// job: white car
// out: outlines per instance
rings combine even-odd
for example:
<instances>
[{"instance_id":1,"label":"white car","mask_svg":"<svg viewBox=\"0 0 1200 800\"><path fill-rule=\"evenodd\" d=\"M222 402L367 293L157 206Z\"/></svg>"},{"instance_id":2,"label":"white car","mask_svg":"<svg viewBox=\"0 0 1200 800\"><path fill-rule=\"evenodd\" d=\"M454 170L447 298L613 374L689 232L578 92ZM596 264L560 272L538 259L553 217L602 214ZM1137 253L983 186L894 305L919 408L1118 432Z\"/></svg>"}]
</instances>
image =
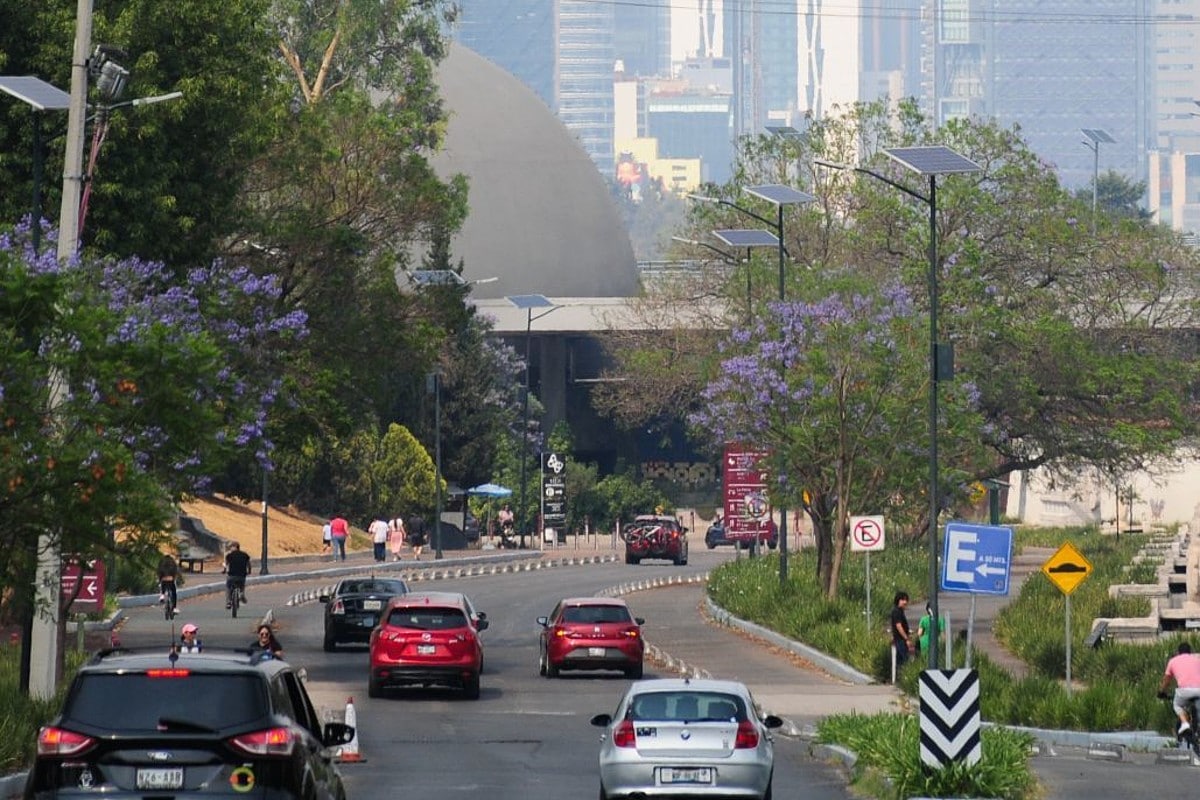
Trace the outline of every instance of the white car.
<instances>
[{"instance_id":1,"label":"white car","mask_svg":"<svg viewBox=\"0 0 1200 800\"><path fill-rule=\"evenodd\" d=\"M677 795L735 797L768 800L772 797L773 743L770 731L781 726L783 721L775 715L760 716L747 686L737 681L682 678L633 681L613 714L598 714L591 719L591 724L605 729L599 751L600 799Z\"/></svg>"}]
</instances>

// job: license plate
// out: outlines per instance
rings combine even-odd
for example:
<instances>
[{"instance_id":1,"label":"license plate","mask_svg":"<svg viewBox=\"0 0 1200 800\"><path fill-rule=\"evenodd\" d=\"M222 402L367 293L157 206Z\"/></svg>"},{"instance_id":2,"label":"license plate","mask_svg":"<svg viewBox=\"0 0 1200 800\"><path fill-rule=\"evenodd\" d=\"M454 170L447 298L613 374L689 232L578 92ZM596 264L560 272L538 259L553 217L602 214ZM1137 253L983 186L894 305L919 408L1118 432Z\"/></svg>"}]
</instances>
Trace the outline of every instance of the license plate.
<instances>
[{"instance_id":1,"label":"license plate","mask_svg":"<svg viewBox=\"0 0 1200 800\"><path fill-rule=\"evenodd\" d=\"M435 654L436 650L436 645L427 645L423 644L417 646L417 653L420 655L431 655Z\"/></svg>"},{"instance_id":2,"label":"license plate","mask_svg":"<svg viewBox=\"0 0 1200 800\"><path fill-rule=\"evenodd\" d=\"M677 784L710 784L712 780L712 768L704 768L665 768L662 773L662 782Z\"/></svg>"},{"instance_id":3,"label":"license plate","mask_svg":"<svg viewBox=\"0 0 1200 800\"><path fill-rule=\"evenodd\" d=\"M370 628L374 627L375 623L375 615L368 615L361 618L360 622L360 626Z\"/></svg>"},{"instance_id":4,"label":"license plate","mask_svg":"<svg viewBox=\"0 0 1200 800\"><path fill-rule=\"evenodd\" d=\"M589 647L588 650L588 655L591 657L605 657L606 649L602 647Z\"/></svg>"},{"instance_id":5,"label":"license plate","mask_svg":"<svg viewBox=\"0 0 1200 800\"><path fill-rule=\"evenodd\" d=\"M362 602L362 608L365 610L380 610L382 607L382 601L369 599Z\"/></svg>"},{"instance_id":6,"label":"license plate","mask_svg":"<svg viewBox=\"0 0 1200 800\"><path fill-rule=\"evenodd\" d=\"M182 788L183 784L184 770L180 768L148 768L136 770L136 788L140 790L174 790Z\"/></svg>"}]
</instances>

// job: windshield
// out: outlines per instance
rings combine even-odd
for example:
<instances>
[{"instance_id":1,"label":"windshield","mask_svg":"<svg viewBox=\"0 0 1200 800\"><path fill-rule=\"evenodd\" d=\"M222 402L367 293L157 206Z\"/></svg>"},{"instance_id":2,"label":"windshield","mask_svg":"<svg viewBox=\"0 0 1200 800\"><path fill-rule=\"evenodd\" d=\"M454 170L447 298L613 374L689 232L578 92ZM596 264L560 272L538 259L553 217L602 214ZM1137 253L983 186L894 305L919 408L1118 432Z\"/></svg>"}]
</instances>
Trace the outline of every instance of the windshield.
<instances>
[{"instance_id":1,"label":"windshield","mask_svg":"<svg viewBox=\"0 0 1200 800\"><path fill-rule=\"evenodd\" d=\"M358 593L373 594L398 595L407 593L407 586L403 581L395 580L356 580L343 582L341 589L341 594L351 594Z\"/></svg>"}]
</instances>

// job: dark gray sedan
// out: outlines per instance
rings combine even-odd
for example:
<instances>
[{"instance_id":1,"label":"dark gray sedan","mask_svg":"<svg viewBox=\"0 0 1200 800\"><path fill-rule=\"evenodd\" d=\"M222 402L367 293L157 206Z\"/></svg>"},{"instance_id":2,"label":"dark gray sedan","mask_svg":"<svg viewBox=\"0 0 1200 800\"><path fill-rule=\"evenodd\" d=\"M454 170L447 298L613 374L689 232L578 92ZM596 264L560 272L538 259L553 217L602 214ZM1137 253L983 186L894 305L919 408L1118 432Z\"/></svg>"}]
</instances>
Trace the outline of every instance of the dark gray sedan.
<instances>
[{"instance_id":1,"label":"dark gray sedan","mask_svg":"<svg viewBox=\"0 0 1200 800\"><path fill-rule=\"evenodd\" d=\"M402 579L371 577L346 578L334 586L331 592L321 594L319 599L325 605L323 646L326 652L333 652L340 643L368 644L372 629L378 624L380 615L388 600L395 596L407 594L410 589Z\"/></svg>"}]
</instances>

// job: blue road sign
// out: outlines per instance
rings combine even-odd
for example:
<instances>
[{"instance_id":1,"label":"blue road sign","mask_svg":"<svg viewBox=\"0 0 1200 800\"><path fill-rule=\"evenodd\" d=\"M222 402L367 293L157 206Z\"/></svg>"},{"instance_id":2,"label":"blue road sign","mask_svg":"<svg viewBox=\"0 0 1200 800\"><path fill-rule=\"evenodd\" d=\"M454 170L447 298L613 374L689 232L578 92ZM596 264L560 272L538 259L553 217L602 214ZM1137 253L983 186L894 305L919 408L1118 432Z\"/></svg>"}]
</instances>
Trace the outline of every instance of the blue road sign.
<instances>
[{"instance_id":1,"label":"blue road sign","mask_svg":"<svg viewBox=\"0 0 1200 800\"><path fill-rule=\"evenodd\" d=\"M1008 595L1009 585L1012 547L1012 529L1008 527L980 525L952 522L946 524L945 533L941 587L942 591Z\"/></svg>"}]
</instances>

